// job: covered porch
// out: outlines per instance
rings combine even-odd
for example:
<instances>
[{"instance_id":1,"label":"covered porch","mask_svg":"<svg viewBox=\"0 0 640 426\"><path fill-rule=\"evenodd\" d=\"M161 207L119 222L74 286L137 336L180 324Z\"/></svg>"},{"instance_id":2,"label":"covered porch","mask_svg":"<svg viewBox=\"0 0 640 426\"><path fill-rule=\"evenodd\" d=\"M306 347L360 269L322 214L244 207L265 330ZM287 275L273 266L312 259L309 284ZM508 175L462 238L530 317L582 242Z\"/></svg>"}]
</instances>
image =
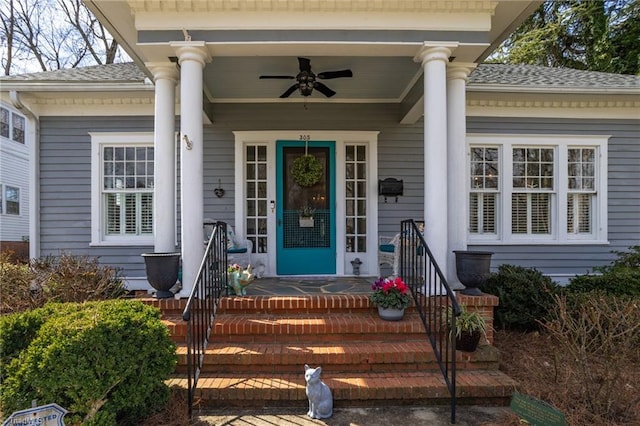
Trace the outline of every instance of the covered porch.
<instances>
[{"instance_id":1,"label":"covered porch","mask_svg":"<svg viewBox=\"0 0 640 426\"><path fill-rule=\"evenodd\" d=\"M182 255L182 298L189 294L203 256L202 225L206 217L233 225L238 236L252 241L252 259L263 264L265 276L312 275L350 276L350 263L359 258L363 275L378 275L378 235L396 233L400 220L410 217L425 222L425 238L447 278L455 284L453 250L466 250L467 207L466 202L466 79L477 63L483 60L508 31L537 6L537 2L371 2L227 1L178 3L133 1L86 2L155 84L153 145L154 149L154 251L163 253L179 249ZM310 152L322 161L323 178L300 193L289 172L296 159ZM404 191L398 202L378 197L378 180L391 177L405 181ZM300 211L315 210L313 225L301 226Z\"/></svg>"}]
</instances>

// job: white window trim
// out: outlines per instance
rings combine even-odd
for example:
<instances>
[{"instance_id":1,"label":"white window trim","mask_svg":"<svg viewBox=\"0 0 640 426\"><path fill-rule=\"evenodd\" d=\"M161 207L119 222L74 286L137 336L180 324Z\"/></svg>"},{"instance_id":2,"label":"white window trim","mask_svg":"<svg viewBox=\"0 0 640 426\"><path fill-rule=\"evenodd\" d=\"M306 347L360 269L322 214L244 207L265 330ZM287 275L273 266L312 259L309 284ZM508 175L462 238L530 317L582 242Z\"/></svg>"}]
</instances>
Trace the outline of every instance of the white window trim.
<instances>
[{"instance_id":1,"label":"white window trim","mask_svg":"<svg viewBox=\"0 0 640 426\"><path fill-rule=\"evenodd\" d=\"M498 213L498 238L494 235L479 235L467 233L468 244L514 245L541 245L556 244L560 245L581 244L608 244L608 195L607 191L608 175L608 147L609 135L529 135L507 134L468 134L467 139L467 153L471 146L485 146L498 147L500 159L499 171L500 175ZM511 231L511 196L513 192L512 169L512 148L520 145L530 147L554 148L554 186L551 215L552 225L551 234L546 236L514 235ZM593 236L571 235L567 233L567 178L567 149L580 147L596 149L597 164L595 176L596 180L596 205L593 211ZM466 198L468 199L470 188L469 178L470 160L467 154L466 173Z\"/></svg>"},{"instance_id":2,"label":"white window trim","mask_svg":"<svg viewBox=\"0 0 640 426\"><path fill-rule=\"evenodd\" d=\"M122 246L145 245L154 245L155 236L113 236L105 237L102 228L103 224L102 217L104 210L102 192L103 175L102 156L102 147L105 145L117 145L130 146L138 144L143 145L154 145L154 136L153 132L138 132L134 133L116 132L90 132L91 142L91 238L90 246Z\"/></svg>"}]
</instances>

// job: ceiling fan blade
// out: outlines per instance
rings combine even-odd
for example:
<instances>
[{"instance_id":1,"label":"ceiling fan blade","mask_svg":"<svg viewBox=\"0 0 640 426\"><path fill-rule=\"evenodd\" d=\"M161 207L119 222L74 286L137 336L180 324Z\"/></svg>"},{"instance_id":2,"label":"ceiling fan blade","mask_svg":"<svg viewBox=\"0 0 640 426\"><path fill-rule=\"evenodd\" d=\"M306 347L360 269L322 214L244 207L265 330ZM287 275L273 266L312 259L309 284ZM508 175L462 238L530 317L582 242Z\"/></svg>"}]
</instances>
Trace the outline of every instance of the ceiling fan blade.
<instances>
[{"instance_id":1,"label":"ceiling fan blade","mask_svg":"<svg viewBox=\"0 0 640 426\"><path fill-rule=\"evenodd\" d=\"M349 69L346 70L322 72L318 74L317 75L318 78L323 79L330 79L346 77L352 77L353 75L352 71Z\"/></svg>"},{"instance_id":2,"label":"ceiling fan blade","mask_svg":"<svg viewBox=\"0 0 640 426\"><path fill-rule=\"evenodd\" d=\"M273 75L267 75L263 76L260 76L259 79L295 79L295 76L274 75Z\"/></svg>"},{"instance_id":3,"label":"ceiling fan blade","mask_svg":"<svg viewBox=\"0 0 640 426\"><path fill-rule=\"evenodd\" d=\"M298 86L298 84L297 83L289 87L281 96L280 94L280 98L286 98L290 96L293 92L297 90Z\"/></svg>"},{"instance_id":4,"label":"ceiling fan blade","mask_svg":"<svg viewBox=\"0 0 640 426\"><path fill-rule=\"evenodd\" d=\"M310 72L311 70L310 59L299 57L298 57L300 72L305 71Z\"/></svg>"},{"instance_id":5,"label":"ceiling fan blade","mask_svg":"<svg viewBox=\"0 0 640 426\"><path fill-rule=\"evenodd\" d=\"M316 82L314 86L314 88L323 94L327 97L331 97L335 95L336 93L321 82Z\"/></svg>"}]
</instances>

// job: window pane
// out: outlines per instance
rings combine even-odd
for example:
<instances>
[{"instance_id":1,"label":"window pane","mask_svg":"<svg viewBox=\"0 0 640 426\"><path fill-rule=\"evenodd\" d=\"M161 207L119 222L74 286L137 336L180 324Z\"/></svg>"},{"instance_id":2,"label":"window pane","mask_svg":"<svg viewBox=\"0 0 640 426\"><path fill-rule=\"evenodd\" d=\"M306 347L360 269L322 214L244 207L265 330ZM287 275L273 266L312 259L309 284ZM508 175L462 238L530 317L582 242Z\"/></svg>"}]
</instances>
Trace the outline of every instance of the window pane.
<instances>
[{"instance_id":1,"label":"window pane","mask_svg":"<svg viewBox=\"0 0 640 426\"><path fill-rule=\"evenodd\" d=\"M550 234L551 231L550 226L550 194L531 194L531 200L532 234Z\"/></svg>"},{"instance_id":2,"label":"window pane","mask_svg":"<svg viewBox=\"0 0 640 426\"><path fill-rule=\"evenodd\" d=\"M262 162L266 162L267 161L266 157L267 155L267 151L266 146L265 146L262 145L257 147L258 153L258 158L257 156L258 161Z\"/></svg>"},{"instance_id":3,"label":"window pane","mask_svg":"<svg viewBox=\"0 0 640 426\"><path fill-rule=\"evenodd\" d=\"M496 219L496 202L497 194L483 194L482 225L482 232L486 234L494 234L497 232Z\"/></svg>"},{"instance_id":4,"label":"window pane","mask_svg":"<svg viewBox=\"0 0 640 426\"><path fill-rule=\"evenodd\" d=\"M125 234L136 234L136 199L135 194L126 194L124 198L125 200Z\"/></svg>"},{"instance_id":5,"label":"window pane","mask_svg":"<svg viewBox=\"0 0 640 426\"><path fill-rule=\"evenodd\" d=\"M346 161L353 161L355 160L355 156L354 153L355 147L351 145L347 146L346 147Z\"/></svg>"},{"instance_id":6,"label":"window pane","mask_svg":"<svg viewBox=\"0 0 640 426\"><path fill-rule=\"evenodd\" d=\"M592 207L593 194L569 194L567 201L567 232L571 234L592 234Z\"/></svg>"},{"instance_id":7,"label":"window pane","mask_svg":"<svg viewBox=\"0 0 640 426\"><path fill-rule=\"evenodd\" d=\"M16 215L20 214L20 189L15 187L5 186L5 192L6 214Z\"/></svg>"},{"instance_id":8,"label":"window pane","mask_svg":"<svg viewBox=\"0 0 640 426\"><path fill-rule=\"evenodd\" d=\"M256 183L254 182L247 182L247 190L246 197L249 198L255 198L256 196Z\"/></svg>"},{"instance_id":9,"label":"window pane","mask_svg":"<svg viewBox=\"0 0 640 426\"><path fill-rule=\"evenodd\" d=\"M479 222L478 208L480 193L471 193L469 197L469 233L479 233L478 221Z\"/></svg>"},{"instance_id":10,"label":"window pane","mask_svg":"<svg viewBox=\"0 0 640 426\"><path fill-rule=\"evenodd\" d=\"M21 143L25 143L25 118L21 116L16 114L12 114L13 120L13 134L12 139L17 142Z\"/></svg>"},{"instance_id":11,"label":"window pane","mask_svg":"<svg viewBox=\"0 0 640 426\"><path fill-rule=\"evenodd\" d=\"M10 112L9 110L4 108L0 108L0 136L4 137L9 138L10 130L9 132L10 126L10 121L9 123L10 117Z\"/></svg>"},{"instance_id":12,"label":"window pane","mask_svg":"<svg viewBox=\"0 0 640 426\"><path fill-rule=\"evenodd\" d=\"M153 198L152 194L146 193L144 194L140 194L141 202L141 228L140 230L141 234L145 234L149 235L153 233Z\"/></svg>"},{"instance_id":13,"label":"window pane","mask_svg":"<svg viewBox=\"0 0 640 426\"><path fill-rule=\"evenodd\" d=\"M346 178L349 179L354 179L355 177L355 173L354 169L355 165L352 163L350 163L345 165Z\"/></svg>"},{"instance_id":14,"label":"window pane","mask_svg":"<svg viewBox=\"0 0 640 426\"><path fill-rule=\"evenodd\" d=\"M527 194L512 194L512 233L517 234L527 234Z\"/></svg>"},{"instance_id":15,"label":"window pane","mask_svg":"<svg viewBox=\"0 0 640 426\"><path fill-rule=\"evenodd\" d=\"M266 198L267 196L267 183L263 181L259 182L258 183L258 195L257 193L258 198Z\"/></svg>"},{"instance_id":16,"label":"window pane","mask_svg":"<svg viewBox=\"0 0 640 426\"><path fill-rule=\"evenodd\" d=\"M263 217L267 215L267 201L265 200L257 200L258 208L258 216L263 216Z\"/></svg>"},{"instance_id":17,"label":"window pane","mask_svg":"<svg viewBox=\"0 0 640 426\"><path fill-rule=\"evenodd\" d=\"M247 146L246 149L246 158L248 162L254 162L256 158L255 151L256 147L254 146Z\"/></svg>"},{"instance_id":18,"label":"window pane","mask_svg":"<svg viewBox=\"0 0 640 426\"><path fill-rule=\"evenodd\" d=\"M120 233L120 217L121 205L120 207L121 195L119 194L105 194L106 216L106 235L116 235Z\"/></svg>"},{"instance_id":19,"label":"window pane","mask_svg":"<svg viewBox=\"0 0 640 426\"><path fill-rule=\"evenodd\" d=\"M354 182L352 181L347 181L345 184L346 193L346 197L350 197L351 198L355 197L354 186Z\"/></svg>"}]
</instances>

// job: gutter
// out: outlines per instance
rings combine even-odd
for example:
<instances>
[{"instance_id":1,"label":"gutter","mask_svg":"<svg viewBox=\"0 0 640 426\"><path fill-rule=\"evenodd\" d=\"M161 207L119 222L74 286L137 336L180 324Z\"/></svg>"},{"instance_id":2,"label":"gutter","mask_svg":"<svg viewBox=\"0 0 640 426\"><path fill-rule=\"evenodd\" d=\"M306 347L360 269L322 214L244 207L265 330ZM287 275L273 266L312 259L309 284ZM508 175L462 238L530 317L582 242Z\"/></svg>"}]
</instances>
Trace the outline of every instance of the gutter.
<instances>
[{"instance_id":1,"label":"gutter","mask_svg":"<svg viewBox=\"0 0 640 426\"><path fill-rule=\"evenodd\" d=\"M627 95L640 94L640 87L618 87L612 88L568 87L538 86L504 85L506 84L475 84L471 83L467 85L467 91L480 92L509 93L515 92L520 93L553 94L612 94Z\"/></svg>"},{"instance_id":2,"label":"gutter","mask_svg":"<svg viewBox=\"0 0 640 426\"><path fill-rule=\"evenodd\" d=\"M2 84L3 89L8 90L12 92L16 91L27 92L41 91L45 92L85 92L89 91L110 92L132 92L136 91L153 92L155 88L153 84L144 82L134 83L127 83L115 81L108 83L71 83L49 82L37 83L32 80L12 81L4 80Z\"/></svg>"},{"instance_id":3,"label":"gutter","mask_svg":"<svg viewBox=\"0 0 640 426\"><path fill-rule=\"evenodd\" d=\"M39 117L21 101L19 92L13 89L9 93L11 102L14 107L34 122L33 135L29 157L29 201L30 205L29 214L29 257L32 259L40 257L40 224L39 217L40 205L39 180L40 176L39 169L40 124Z\"/></svg>"}]
</instances>

